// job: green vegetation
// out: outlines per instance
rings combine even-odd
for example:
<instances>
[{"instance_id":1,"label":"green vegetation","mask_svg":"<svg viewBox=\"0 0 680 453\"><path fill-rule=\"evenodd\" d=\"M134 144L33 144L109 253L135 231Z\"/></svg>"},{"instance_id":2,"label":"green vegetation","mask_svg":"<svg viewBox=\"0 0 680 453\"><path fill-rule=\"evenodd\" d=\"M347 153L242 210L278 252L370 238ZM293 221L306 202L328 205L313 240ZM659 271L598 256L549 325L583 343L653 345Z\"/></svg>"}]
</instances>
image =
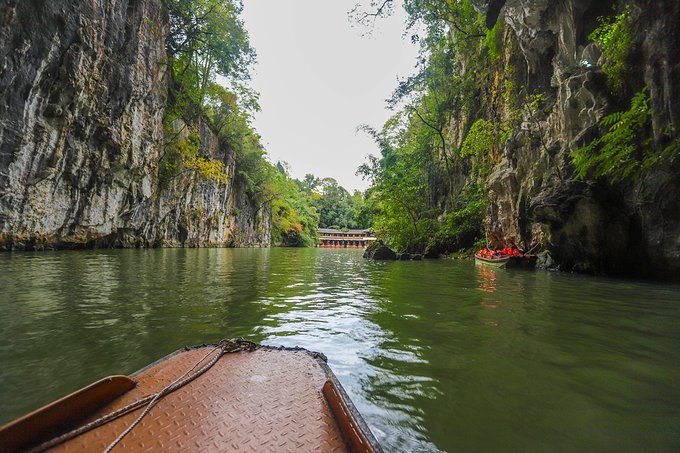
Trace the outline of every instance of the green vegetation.
<instances>
[{"instance_id":1,"label":"green vegetation","mask_svg":"<svg viewBox=\"0 0 680 453\"><path fill-rule=\"evenodd\" d=\"M605 61L602 66L609 85L621 104L628 101L630 107L626 110L615 112L605 116L599 123L601 134L582 147L571 151L571 160L575 170L575 177L579 179L594 178L603 178L613 183L636 179L645 171L658 164L672 164L680 154L680 141L673 124L658 132L656 137L651 137L652 123L655 113L652 107L646 86L629 97L625 94L633 91L632 86L634 64L630 61L635 45L631 24L631 6L621 6L618 14L612 17L598 17L599 25L589 36L602 50Z\"/></svg>"},{"instance_id":2,"label":"green vegetation","mask_svg":"<svg viewBox=\"0 0 680 453\"><path fill-rule=\"evenodd\" d=\"M381 133L374 133L377 140L382 146L382 159L373 158L370 165L365 163L359 171L372 180L371 196L374 212L374 229L383 240L401 250L424 250L427 241L436 231L435 215L432 211L430 187L428 183L429 177L423 154L408 147L411 133L418 132L419 123L405 124L403 130L397 131L392 130L393 123L389 122Z\"/></svg>"},{"instance_id":3,"label":"green vegetation","mask_svg":"<svg viewBox=\"0 0 680 453\"><path fill-rule=\"evenodd\" d=\"M505 24L504 20L498 20L494 27L488 30L484 39L483 44L487 48L489 57L495 62L499 61L501 57L502 43L502 37Z\"/></svg>"},{"instance_id":4,"label":"green vegetation","mask_svg":"<svg viewBox=\"0 0 680 453\"><path fill-rule=\"evenodd\" d=\"M168 68L171 80L164 122L167 145L161 160L161 179L166 181L178 175L185 170L194 172L203 178L224 184L228 183L224 162L214 157L200 155L198 145L200 141L197 124L206 117L214 122L220 119L216 112L238 116L236 96L215 83L218 75L233 82L234 87L240 87L237 81L248 79L248 67L254 60L255 54L248 41L248 37L239 16L243 6L238 2L230 0L166 0L170 28L167 40Z\"/></svg>"},{"instance_id":5,"label":"green vegetation","mask_svg":"<svg viewBox=\"0 0 680 453\"><path fill-rule=\"evenodd\" d=\"M462 144L460 151L460 157L464 158L470 156L476 157L472 168L471 175L475 175L483 179L487 178L492 165L498 162L500 154L500 149L502 145L510 136L512 129L508 121L498 122L492 122L480 117L471 127Z\"/></svg>"},{"instance_id":6,"label":"green vegetation","mask_svg":"<svg viewBox=\"0 0 680 453\"><path fill-rule=\"evenodd\" d=\"M307 197L281 164L273 165L268 161L259 136L252 126L252 114L258 110L257 95L243 83L249 79L248 68L255 58L255 52L250 46L247 33L240 18L242 3L238 0L167 0L170 29L167 42L168 70L171 81L164 121L166 145L161 161L161 178L165 184L182 173L191 172L206 180L219 184L230 184L232 176L226 173L225 160L231 150L235 155L238 181L253 202L262 208L270 206L272 214L272 237L274 245L301 246L315 245L317 240L318 215ZM221 156L202 155L200 129L203 125L209 128L220 138Z\"/></svg>"},{"instance_id":7,"label":"green vegetation","mask_svg":"<svg viewBox=\"0 0 680 453\"><path fill-rule=\"evenodd\" d=\"M374 138L380 149L380 157L373 156L357 171L372 182L367 204L373 208L374 228L380 237L399 251L421 253L428 250L451 251L471 246L483 236L482 223L487 203L484 186L493 166L497 163L501 146L510 134L508 119L493 117L481 117L482 106L474 94L481 78L487 80L491 75L493 65L500 64L503 23L486 32L484 18L466 1L405 0L404 6L410 17L408 23L413 31L425 31L425 35L413 34L412 40L421 44L421 55L417 74L401 82L387 104L397 111L379 131L366 125L362 128ZM461 121L466 131L462 137L454 137L450 128L454 121Z\"/></svg>"},{"instance_id":8,"label":"green vegetation","mask_svg":"<svg viewBox=\"0 0 680 453\"><path fill-rule=\"evenodd\" d=\"M554 92L547 85L536 92L529 92L523 72L512 67L512 55L519 52L519 45L501 19L489 30L484 16L477 13L468 0L402 0L408 16L407 29L421 50L416 73L400 81L387 103L394 113L381 128L361 126L376 142L380 151L357 170L373 184L367 192L351 194L331 178L321 179L308 173L303 180L293 180L283 164L271 164L251 123L252 114L259 109L257 95L246 86L249 64L256 58L239 16L243 7L239 0L168 0L170 23L168 61L171 86L165 123L167 144L162 161L162 175L166 180L188 171L217 184L228 184L236 177L255 202L272 207L274 244L297 246L315 245L317 226L345 229L374 227L379 236L399 251L422 253L430 250L447 252L472 247L484 239L482 223L487 211L487 188L493 171L503 158L511 158L511 137L520 146L542 146L543 158L552 173L561 179L572 176L548 144L545 118L555 105ZM635 177L651 166L675 160L680 152L680 144L672 127L651 139L650 128L655 116L646 90L629 82L632 69L630 61L635 45L630 8L623 6L614 17L603 19L589 37L602 48L606 76L617 106L630 103L630 109L607 115L600 123L603 134L571 153L575 178L604 178L614 182ZM201 154L199 132L203 120L218 134L224 149L236 153L237 174L227 175L222 157ZM369 0L366 11L359 6L351 12L358 23L369 24L392 11L393 0Z\"/></svg>"},{"instance_id":9,"label":"green vegetation","mask_svg":"<svg viewBox=\"0 0 680 453\"><path fill-rule=\"evenodd\" d=\"M486 245L479 233L483 228L482 223L487 207L487 203L484 186L479 182L467 185L464 192L459 198L459 204L456 209L444 215L442 220L440 229L436 232L435 237L431 240L431 244L438 244L443 250L456 250L460 248L460 244L468 245L473 244L477 247Z\"/></svg>"},{"instance_id":10,"label":"green vegetation","mask_svg":"<svg viewBox=\"0 0 680 453\"><path fill-rule=\"evenodd\" d=\"M575 176L580 179L606 177L613 183L629 178L637 178L642 171L656 164L675 160L680 153L680 139L670 140L669 144L659 151L650 138L644 138L651 122L652 112L647 94L647 87L633 96L629 110L618 112L605 116L600 122L600 126L606 129L605 133L592 141L586 146L577 149L572 152L572 162L575 167Z\"/></svg>"},{"instance_id":11,"label":"green vegetation","mask_svg":"<svg viewBox=\"0 0 680 453\"><path fill-rule=\"evenodd\" d=\"M290 246L314 246L318 241L317 228L363 229L371 227L370 210L366 207L364 195L357 191L352 195L332 178L321 179L308 173L303 180L291 179L284 165L277 163L273 180L271 198L273 229L272 234L274 244Z\"/></svg>"},{"instance_id":12,"label":"green vegetation","mask_svg":"<svg viewBox=\"0 0 680 453\"><path fill-rule=\"evenodd\" d=\"M280 162L274 168L271 203L272 215L272 241L274 245L302 247L316 245L318 238L317 230L319 225L319 216L304 193L300 190L296 180L291 179L286 169Z\"/></svg>"},{"instance_id":13,"label":"green vegetation","mask_svg":"<svg viewBox=\"0 0 680 453\"><path fill-rule=\"evenodd\" d=\"M606 116L600 123L603 134L570 154L574 172L563 161L550 137L546 119L555 106L554 90L543 80L532 93L523 70L517 72L512 64L523 64L512 57L520 53L519 44L502 19L487 30L486 18L476 12L468 0L403 0L412 41L420 44L421 50L416 74L400 82L387 104L396 112L381 128L362 127L378 144L380 155L371 157L357 171L372 182L366 205L372 207L376 233L399 251L422 252L427 250L454 251L479 244L484 238L482 222L487 213L487 187L496 167L504 158L513 159L512 147L540 147L542 164L547 165L550 174L562 180L569 178L603 178L613 183L637 176L652 166L674 162L680 153L680 141L673 126L651 133L655 115L646 89L640 90L640 75L632 61L636 48L634 31L636 7L626 1L618 2L618 12L610 18L598 18L598 27L588 36L602 48L605 72L612 97L612 105L630 105L629 109ZM391 13L394 0L366 1L366 9L355 8L351 14L361 23L370 25L375 19Z\"/></svg>"},{"instance_id":14,"label":"green vegetation","mask_svg":"<svg viewBox=\"0 0 680 453\"><path fill-rule=\"evenodd\" d=\"M323 228L350 229L365 229L370 227L372 222L371 215L363 194L357 190L352 195L344 188L338 184L334 178L318 178L308 173L302 181L296 180L301 191L306 194L311 205L315 208L319 215L319 226Z\"/></svg>"},{"instance_id":15,"label":"green vegetation","mask_svg":"<svg viewBox=\"0 0 680 453\"><path fill-rule=\"evenodd\" d=\"M172 178L190 172L205 180L228 185L236 177L250 199L261 207L270 206L272 215L272 245L297 246L313 246L318 242L317 230L319 226L346 228L369 227L370 221L362 193L351 195L331 179L320 180L310 174L302 182L291 178L284 164L269 162L259 136L252 126L252 114L259 110L258 97L245 83L249 78L248 68L256 57L240 17L243 7L240 0L167 0L170 29L167 41L168 70L171 81L164 121L166 145L160 164L162 183L167 185ZM219 138L225 156L209 156L202 154L200 126L208 126ZM230 177L226 172L225 158L229 149L235 154L237 174Z\"/></svg>"},{"instance_id":16,"label":"green vegetation","mask_svg":"<svg viewBox=\"0 0 680 453\"><path fill-rule=\"evenodd\" d=\"M627 61L629 55L632 49L634 41L632 35L629 22L630 11L630 7L626 6L620 14L612 18L598 18L600 25L589 35L589 39L597 43L601 48L606 61L602 66L603 71L607 74L609 83L614 92L621 92L624 85L624 81L630 70L630 66Z\"/></svg>"}]
</instances>

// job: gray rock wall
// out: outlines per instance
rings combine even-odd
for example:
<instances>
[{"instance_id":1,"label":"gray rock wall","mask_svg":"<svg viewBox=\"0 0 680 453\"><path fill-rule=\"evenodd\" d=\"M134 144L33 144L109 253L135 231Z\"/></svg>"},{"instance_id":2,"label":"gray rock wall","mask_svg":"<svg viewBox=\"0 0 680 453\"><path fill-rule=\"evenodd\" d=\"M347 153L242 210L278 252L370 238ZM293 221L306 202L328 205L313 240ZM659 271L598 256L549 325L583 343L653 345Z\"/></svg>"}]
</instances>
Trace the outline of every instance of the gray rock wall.
<instances>
[{"instance_id":1,"label":"gray rock wall","mask_svg":"<svg viewBox=\"0 0 680 453\"><path fill-rule=\"evenodd\" d=\"M53 247L178 245L185 246L229 245L269 245L270 217L267 206L256 207L237 182L233 153L203 124L193 125L201 131L201 156L219 159L226 163L229 184L208 181L187 170L163 185L159 179L159 160L166 149L162 122L167 92L165 41L168 20L161 0L112 0L104 2L87 2L79 0L39 1L7 0L0 3L0 248L13 249Z\"/></svg>"},{"instance_id":2,"label":"gray rock wall","mask_svg":"<svg viewBox=\"0 0 680 453\"><path fill-rule=\"evenodd\" d=\"M472 0L478 10L504 19L518 45L520 55L505 55L506 60L521 61L515 69L517 81L531 93L543 93L547 100L547 111L525 116L519 131L505 144L501 162L495 168L488 185L491 203L485 225L489 238L494 242L543 247L549 251L561 269L622 275L680 276L680 173L677 167L668 166L655 168L638 180L612 185L604 181L573 181L569 152L583 145L599 133L598 122L604 115L629 107L611 96L606 84L606 77L600 68L600 52L586 37L597 25L597 17L611 13L612 3L587 0L516 0L498 1ZM647 85L655 114L652 134L657 138L667 125L678 124L678 91L680 87L680 41L677 24L680 20L680 4L672 1L644 2L633 9L636 42L636 76L627 83L638 90ZM514 52L512 44L506 40L506 52Z\"/></svg>"}]
</instances>

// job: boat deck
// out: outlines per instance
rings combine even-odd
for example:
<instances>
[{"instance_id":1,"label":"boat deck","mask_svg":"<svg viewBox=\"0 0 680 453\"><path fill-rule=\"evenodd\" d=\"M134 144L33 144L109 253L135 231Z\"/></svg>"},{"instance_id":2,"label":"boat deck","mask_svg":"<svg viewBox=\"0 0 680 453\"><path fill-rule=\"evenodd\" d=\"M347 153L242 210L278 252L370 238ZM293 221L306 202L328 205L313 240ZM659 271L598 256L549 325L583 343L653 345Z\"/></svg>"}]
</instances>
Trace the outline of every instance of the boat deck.
<instances>
[{"instance_id":1,"label":"boat deck","mask_svg":"<svg viewBox=\"0 0 680 453\"><path fill-rule=\"evenodd\" d=\"M356 410L351 404L339 408L327 391L345 396L341 386L329 386L335 379L322 358L317 354L304 350L261 348L250 352L244 351L225 354L206 372L188 384L161 398L148 414L115 446L114 451L262 451L292 452L309 451L339 452L350 451L353 441L343 436L343 424L352 423ZM160 391L185 373L215 346L205 346L174 353L133 375L137 385L87 417L80 425L110 413L130 403ZM54 447L51 451L102 451L136 419L145 407L140 408ZM368 431L368 442L364 437L365 451L380 451L366 426L355 426L354 431L362 428ZM364 424L357 412L360 425Z\"/></svg>"}]
</instances>

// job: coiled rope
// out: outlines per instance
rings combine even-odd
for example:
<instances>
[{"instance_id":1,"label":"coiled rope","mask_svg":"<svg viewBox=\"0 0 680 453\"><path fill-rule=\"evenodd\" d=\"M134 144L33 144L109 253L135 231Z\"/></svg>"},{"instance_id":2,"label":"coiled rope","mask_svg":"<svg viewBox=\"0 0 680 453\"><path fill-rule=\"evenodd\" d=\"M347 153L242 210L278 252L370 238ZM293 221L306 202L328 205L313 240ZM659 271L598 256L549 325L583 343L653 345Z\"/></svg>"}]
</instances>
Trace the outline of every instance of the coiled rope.
<instances>
[{"instance_id":1,"label":"coiled rope","mask_svg":"<svg viewBox=\"0 0 680 453\"><path fill-rule=\"evenodd\" d=\"M82 434L105 424L128 413L133 411L146 404L146 408L130 426L124 431L105 449L103 453L109 453L128 433L132 431L151 410L156 403L163 397L182 387L208 371L224 354L239 351L252 351L258 348L258 344L239 338L234 340L221 340L219 344L207 353L186 372L156 394L148 396L127 405L115 411L105 415L89 423L48 441L30 450L28 453L41 452L74 438ZM209 362L192 374L189 374L215 352L217 352Z\"/></svg>"}]
</instances>

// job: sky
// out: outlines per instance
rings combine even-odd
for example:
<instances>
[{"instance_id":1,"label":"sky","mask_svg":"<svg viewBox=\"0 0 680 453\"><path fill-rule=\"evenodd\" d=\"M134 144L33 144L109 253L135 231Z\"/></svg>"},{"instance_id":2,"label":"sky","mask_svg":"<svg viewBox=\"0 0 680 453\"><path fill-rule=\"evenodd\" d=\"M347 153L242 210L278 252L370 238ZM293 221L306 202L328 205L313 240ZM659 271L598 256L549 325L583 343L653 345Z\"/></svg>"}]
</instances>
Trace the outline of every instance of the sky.
<instances>
[{"instance_id":1,"label":"sky","mask_svg":"<svg viewBox=\"0 0 680 453\"><path fill-rule=\"evenodd\" d=\"M391 114L384 103L397 85L397 79L413 74L418 48L403 36L405 13L399 8L392 17L378 20L370 36L363 36L368 30L349 21L348 14L358 0L245 0L242 17L257 55L257 62L251 70L252 77L251 86L260 93L261 112L256 113L254 124L273 163L280 160L288 163L291 175L302 179L307 172L319 177L330 177L351 192L366 189L370 183L355 175L357 167L366 161L366 155L379 153L372 139L356 128L365 123L379 129Z\"/></svg>"}]
</instances>

